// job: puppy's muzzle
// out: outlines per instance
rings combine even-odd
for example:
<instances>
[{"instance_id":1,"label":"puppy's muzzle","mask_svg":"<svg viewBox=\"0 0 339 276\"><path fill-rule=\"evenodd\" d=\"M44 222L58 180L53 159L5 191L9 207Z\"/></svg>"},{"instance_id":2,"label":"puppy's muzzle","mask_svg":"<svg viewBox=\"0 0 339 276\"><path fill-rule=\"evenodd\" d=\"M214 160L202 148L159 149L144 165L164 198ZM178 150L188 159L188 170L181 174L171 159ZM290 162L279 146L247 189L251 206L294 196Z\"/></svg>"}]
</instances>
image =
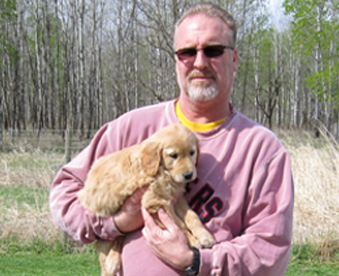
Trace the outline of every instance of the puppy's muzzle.
<instances>
[{"instance_id":1,"label":"puppy's muzzle","mask_svg":"<svg viewBox=\"0 0 339 276\"><path fill-rule=\"evenodd\" d=\"M184 175L183 176L185 180L192 180L193 174L193 172L186 172L182 174Z\"/></svg>"}]
</instances>

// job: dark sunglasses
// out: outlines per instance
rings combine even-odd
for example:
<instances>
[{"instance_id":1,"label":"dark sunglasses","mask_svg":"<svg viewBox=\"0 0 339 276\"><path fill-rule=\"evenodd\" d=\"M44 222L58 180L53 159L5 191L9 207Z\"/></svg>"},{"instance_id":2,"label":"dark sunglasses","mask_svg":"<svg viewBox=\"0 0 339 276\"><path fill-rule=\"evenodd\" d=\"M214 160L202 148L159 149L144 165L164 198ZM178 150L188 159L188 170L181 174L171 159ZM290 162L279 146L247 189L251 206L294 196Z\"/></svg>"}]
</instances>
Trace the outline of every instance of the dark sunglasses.
<instances>
[{"instance_id":1,"label":"dark sunglasses","mask_svg":"<svg viewBox=\"0 0 339 276\"><path fill-rule=\"evenodd\" d=\"M225 49L229 49L233 50L234 49L232 46L226 45L228 46L222 45L210 45L212 46L207 46L203 48L199 49L195 48L186 48L177 50L175 53L180 60L184 61L196 56L197 52L201 49L203 51L205 56L209 58L217 57L221 56L224 52Z\"/></svg>"}]
</instances>

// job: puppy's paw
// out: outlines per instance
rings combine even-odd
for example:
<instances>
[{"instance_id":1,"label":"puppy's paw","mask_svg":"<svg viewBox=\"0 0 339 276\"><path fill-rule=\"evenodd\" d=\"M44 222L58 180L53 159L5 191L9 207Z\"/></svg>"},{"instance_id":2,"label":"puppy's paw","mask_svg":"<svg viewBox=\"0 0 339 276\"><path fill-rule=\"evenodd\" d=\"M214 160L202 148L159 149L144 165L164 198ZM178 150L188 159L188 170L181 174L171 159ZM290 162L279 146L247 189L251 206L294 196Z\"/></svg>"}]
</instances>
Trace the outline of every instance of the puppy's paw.
<instances>
[{"instance_id":1,"label":"puppy's paw","mask_svg":"<svg viewBox=\"0 0 339 276\"><path fill-rule=\"evenodd\" d=\"M206 230L198 236L198 239L200 243L201 247L207 248L211 248L216 242L213 236Z\"/></svg>"},{"instance_id":2,"label":"puppy's paw","mask_svg":"<svg viewBox=\"0 0 339 276\"><path fill-rule=\"evenodd\" d=\"M108 256L107 257L105 263L105 269L108 276L114 276L119 272L121 267L121 263L120 254L118 253L116 254L111 254Z\"/></svg>"},{"instance_id":3,"label":"puppy's paw","mask_svg":"<svg viewBox=\"0 0 339 276\"><path fill-rule=\"evenodd\" d=\"M201 248L202 246L199 240L197 239L193 239L195 240L191 240L189 243L191 247L197 248Z\"/></svg>"}]
</instances>

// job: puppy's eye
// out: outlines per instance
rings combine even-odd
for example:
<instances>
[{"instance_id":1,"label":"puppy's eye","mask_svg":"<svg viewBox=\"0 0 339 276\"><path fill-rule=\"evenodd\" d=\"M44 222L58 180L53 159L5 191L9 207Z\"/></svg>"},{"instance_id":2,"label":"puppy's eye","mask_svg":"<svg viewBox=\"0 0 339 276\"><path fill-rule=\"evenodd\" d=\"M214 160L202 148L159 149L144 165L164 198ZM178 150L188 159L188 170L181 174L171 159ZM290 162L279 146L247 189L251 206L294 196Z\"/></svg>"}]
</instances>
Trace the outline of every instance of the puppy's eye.
<instances>
[{"instance_id":1,"label":"puppy's eye","mask_svg":"<svg viewBox=\"0 0 339 276\"><path fill-rule=\"evenodd\" d=\"M170 157L174 159L177 159L178 158L178 154L174 153L170 154Z\"/></svg>"},{"instance_id":2,"label":"puppy's eye","mask_svg":"<svg viewBox=\"0 0 339 276\"><path fill-rule=\"evenodd\" d=\"M195 154L195 150L191 150L190 153L191 157L192 156Z\"/></svg>"}]
</instances>

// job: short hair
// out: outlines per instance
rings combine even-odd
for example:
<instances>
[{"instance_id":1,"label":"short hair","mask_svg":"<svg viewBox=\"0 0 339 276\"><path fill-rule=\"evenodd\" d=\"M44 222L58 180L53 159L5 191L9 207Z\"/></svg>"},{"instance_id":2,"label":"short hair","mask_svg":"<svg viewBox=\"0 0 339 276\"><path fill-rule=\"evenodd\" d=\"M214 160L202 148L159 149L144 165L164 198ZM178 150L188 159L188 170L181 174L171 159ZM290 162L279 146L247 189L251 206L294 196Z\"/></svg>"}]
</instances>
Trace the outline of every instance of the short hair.
<instances>
[{"instance_id":1,"label":"short hair","mask_svg":"<svg viewBox=\"0 0 339 276\"><path fill-rule=\"evenodd\" d=\"M222 19L224 21L231 31L230 42L230 46L235 47L236 41L237 31L237 27L236 22L232 15L227 12L227 11L212 3L202 2L194 5L188 8L182 15L178 20L175 25L175 31L176 33L177 29L182 22L188 17L192 15L199 14L203 14L209 17L214 17Z\"/></svg>"}]
</instances>

